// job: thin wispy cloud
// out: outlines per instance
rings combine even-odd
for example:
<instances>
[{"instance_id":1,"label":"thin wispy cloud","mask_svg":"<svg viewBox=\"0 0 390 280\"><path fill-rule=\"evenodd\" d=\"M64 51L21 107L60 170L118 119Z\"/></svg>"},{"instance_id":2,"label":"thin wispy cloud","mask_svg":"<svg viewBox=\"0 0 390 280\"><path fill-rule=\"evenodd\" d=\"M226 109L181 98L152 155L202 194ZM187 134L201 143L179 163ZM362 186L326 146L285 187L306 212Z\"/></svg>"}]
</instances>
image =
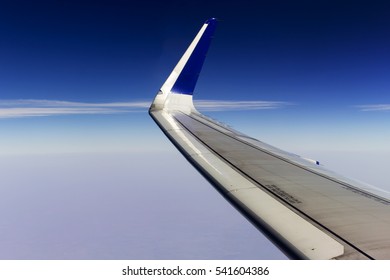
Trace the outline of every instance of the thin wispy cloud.
<instances>
[{"instance_id":1,"label":"thin wispy cloud","mask_svg":"<svg viewBox=\"0 0 390 280\"><path fill-rule=\"evenodd\" d=\"M51 100L0 100L0 118L9 118L32 117L39 117L61 115L70 115L93 114L113 114L145 111L150 105L150 101L128 102L98 103L75 102Z\"/></svg>"},{"instance_id":2,"label":"thin wispy cloud","mask_svg":"<svg viewBox=\"0 0 390 280\"><path fill-rule=\"evenodd\" d=\"M360 109L362 111L390 111L390 104L373 104L369 105L358 105L354 107L356 107Z\"/></svg>"},{"instance_id":3,"label":"thin wispy cloud","mask_svg":"<svg viewBox=\"0 0 390 280\"><path fill-rule=\"evenodd\" d=\"M277 109L291 105L293 104L288 102L272 101L235 101L213 100L198 100L194 102L196 107L201 111L235 111L239 110L243 111L250 110Z\"/></svg>"},{"instance_id":4,"label":"thin wispy cloud","mask_svg":"<svg viewBox=\"0 0 390 280\"><path fill-rule=\"evenodd\" d=\"M0 118L44 117L60 115L104 114L114 114L136 112L144 112L149 108L151 101L120 102L96 103L63 101L57 100L42 100L26 99L24 100L0 100ZM195 106L202 112L218 111L257 110L281 108L292 104L287 102L269 101L235 101L213 100L195 100Z\"/></svg>"},{"instance_id":5,"label":"thin wispy cloud","mask_svg":"<svg viewBox=\"0 0 390 280\"><path fill-rule=\"evenodd\" d=\"M117 102L99 103L77 102L66 101L52 100L47 100L25 99L19 100L0 100L0 108L9 107L17 107L15 106L24 107L50 107L54 108L58 107L62 108L66 107L75 108L80 108L84 107L88 108L92 107L103 108L118 108L118 107L131 109L148 108L150 105L150 101L126 102Z\"/></svg>"}]
</instances>

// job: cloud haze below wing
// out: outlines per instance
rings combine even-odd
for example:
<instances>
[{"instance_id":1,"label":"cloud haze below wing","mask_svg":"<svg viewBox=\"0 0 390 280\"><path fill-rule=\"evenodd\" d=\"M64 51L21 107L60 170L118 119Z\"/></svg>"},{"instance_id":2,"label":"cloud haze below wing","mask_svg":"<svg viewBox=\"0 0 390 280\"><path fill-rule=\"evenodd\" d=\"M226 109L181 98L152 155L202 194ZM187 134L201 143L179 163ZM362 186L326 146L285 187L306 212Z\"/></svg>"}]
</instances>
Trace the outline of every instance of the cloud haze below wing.
<instances>
[{"instance_id":1,"label":"cloud haze below wing","mask_svg":"<svg viewBox=\"0 0 390 280\"><path fill-rule=\"evenodd\" d=\"M107 103L98 103L76 102L53 100L37 100L27 99L25 100L0 100L0 118L42 117L44 116L63 115L98 114L113 114L145 111L150 105L150 101L113 102ZM276 109L292 104L287 102L269 101L235 101L213 100L200 100L196 102L196 106L203 111L220 111L247 110Z\"/></svg>"},{"instance_id":2,"label":"cloud haze below wing","mask_svg":"<svg viewBox=\"0 0 390 280\"><path fill-rule=\"evenodd\" d=\"M249 223L225 201L220 196L196 170L192 168L180 154L174 152L172 146L169 152L146 152L90 154L7 156L0 163L0 174L2 178L2 184L0 200L0 259L185 259L285 259L284 255L267 240ZM170 176L172 169L178 171L175 177Z\"/></svg>"}]
</instances>

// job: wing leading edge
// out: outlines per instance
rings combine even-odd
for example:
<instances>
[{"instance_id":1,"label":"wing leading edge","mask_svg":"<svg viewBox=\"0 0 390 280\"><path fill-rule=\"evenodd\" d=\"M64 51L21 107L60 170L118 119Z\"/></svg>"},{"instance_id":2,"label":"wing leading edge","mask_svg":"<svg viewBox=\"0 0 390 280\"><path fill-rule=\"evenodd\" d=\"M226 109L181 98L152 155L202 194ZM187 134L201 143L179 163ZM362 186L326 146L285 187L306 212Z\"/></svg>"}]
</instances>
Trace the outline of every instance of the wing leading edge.
<instances>
[{"instance_id":1,"label":"wing leading edge","mask_svg":"<svg viewBox=\"0 0 390 280\"><path fill-rule=\"evenodd\" d=\"M200 114L193 105L192 95L216 26L216 19L206 21L156 96L150 108L149 113L156 123L170 140L186 158L220 193L289 257L293 259L390 259L390 200L365 187L290 153L285 152L233 130Z\"/></svg>"}]
</instances>

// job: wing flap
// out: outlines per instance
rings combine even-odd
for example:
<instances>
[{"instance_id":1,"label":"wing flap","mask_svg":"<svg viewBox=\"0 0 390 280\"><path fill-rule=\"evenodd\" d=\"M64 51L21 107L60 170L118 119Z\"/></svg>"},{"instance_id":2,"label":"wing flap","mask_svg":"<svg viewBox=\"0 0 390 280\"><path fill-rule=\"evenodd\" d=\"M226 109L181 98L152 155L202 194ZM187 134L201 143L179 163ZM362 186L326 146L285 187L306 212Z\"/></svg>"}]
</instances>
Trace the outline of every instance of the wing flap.
<instances>
[{"instance_id":1,"label":"wing flap","mask_svg":"<svg viewBox=\"0 0 390 280\"><path fill-rule=\"evenodd\" d=\"M297 251L297 255L304 259L313 259L322 260L335 258L344 254L344 246L311 224L258 188L240 190L229 194L240 203L243 208L256 218L257 222L268 228L274 239L279 235L284 239L289 250L295 247Z\"/></svg>"},{"instance_id":2,"label":"wing flap","mask_svg":"<svg viewBox=\"0 0 390 280\"><path fill-rule=\"evenodd\" d=\"M258 186L245 177L213 152L208 149L174 118L174 114L166 112L159 111L150 113L152 117L172 142L195 167L235 206L252 222L275 242L279 246L292 257L306 259L331 259L344 254L344 246L304 219L265 192L258 188Z\"/></svg>"}]
</instances>

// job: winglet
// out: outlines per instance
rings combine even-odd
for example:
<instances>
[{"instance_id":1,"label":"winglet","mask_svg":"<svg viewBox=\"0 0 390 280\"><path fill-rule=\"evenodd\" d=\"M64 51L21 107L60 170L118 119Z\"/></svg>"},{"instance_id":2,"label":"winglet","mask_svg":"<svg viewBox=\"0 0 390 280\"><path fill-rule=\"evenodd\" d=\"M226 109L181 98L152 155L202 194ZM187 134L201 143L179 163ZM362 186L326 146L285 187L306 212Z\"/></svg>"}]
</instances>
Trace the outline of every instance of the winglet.
<instances>
[{"instance_id":1,"label":"winglet","mask_svg":"<svg viewBox=\"0 0 390 280\"><path fill-rule=\"evenodd\" d=\"M159 109L173 109L190 110L194 109L192 102L192 95L202 67L214 33L217 24L217 20L214 17L206 21L172 72L159 91L155 98L150 110Z\"/></svg>"}]
</instances>

